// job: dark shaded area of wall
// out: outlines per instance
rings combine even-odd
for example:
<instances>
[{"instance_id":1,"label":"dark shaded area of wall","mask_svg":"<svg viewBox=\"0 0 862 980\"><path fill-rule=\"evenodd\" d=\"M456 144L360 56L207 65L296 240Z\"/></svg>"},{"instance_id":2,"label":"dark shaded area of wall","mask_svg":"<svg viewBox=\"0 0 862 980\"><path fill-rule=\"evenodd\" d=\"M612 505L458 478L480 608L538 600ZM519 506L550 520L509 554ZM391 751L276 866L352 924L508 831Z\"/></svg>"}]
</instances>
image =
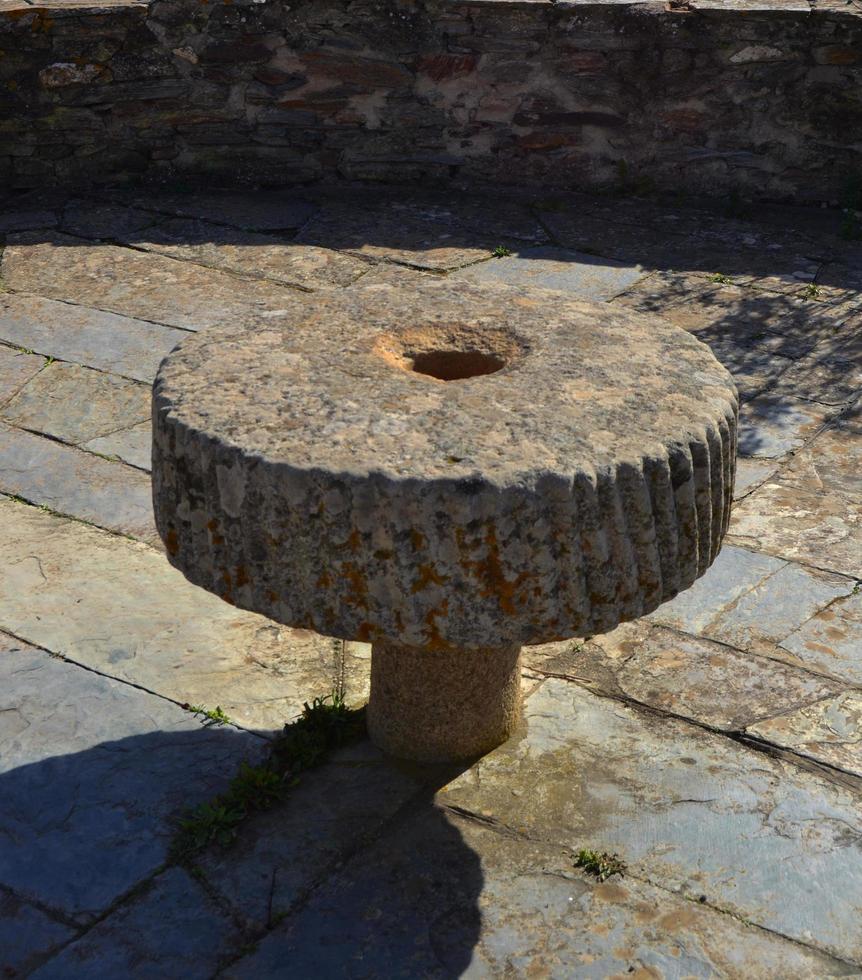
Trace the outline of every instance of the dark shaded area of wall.
<instances>
[{"instance_id":1,"label":"dark shaded area of wall","mask_svg":"<svg viewBox=\"0 0 862 980\"><path fill-rule=\"evenodd\" d=\"M280 184L315 179L470 179L539 184L548 189L624 185L634 189L835 201L862 167L862 12L853 3L753 0L621 4L508 0L291 0L165 0L97 6L69 0L37 6L24 0L0 0L0 179L8 188L132 178Z\"/></svg>"}]
</instances>

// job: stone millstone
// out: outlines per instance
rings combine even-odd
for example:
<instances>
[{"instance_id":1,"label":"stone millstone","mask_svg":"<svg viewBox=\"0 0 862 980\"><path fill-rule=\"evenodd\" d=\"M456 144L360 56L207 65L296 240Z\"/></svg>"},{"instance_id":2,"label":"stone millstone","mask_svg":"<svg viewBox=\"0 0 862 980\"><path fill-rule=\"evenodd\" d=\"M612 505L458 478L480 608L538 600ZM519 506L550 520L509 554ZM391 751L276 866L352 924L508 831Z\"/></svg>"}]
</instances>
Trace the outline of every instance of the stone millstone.
<instances>
[{"instance_id":1,"label":"stone millstone","mask_svg":"<svg viewBox=\"0 0 862 980\"><path fill-rule=\"evenodd\" d=\"M434 281L411 287L378 286L302 299L282 314L241 327L214 327L183 342L162 364L154 389L153 483L156 519L171 561L194 582L230 601L289 625L339 637L419 650L475 654L601 632L648 612L690 585L714 560L727 526L734 478L737 398L731 377L701 342L660 319L586 303L549 291Z\"/></svg>"}]
</instances>

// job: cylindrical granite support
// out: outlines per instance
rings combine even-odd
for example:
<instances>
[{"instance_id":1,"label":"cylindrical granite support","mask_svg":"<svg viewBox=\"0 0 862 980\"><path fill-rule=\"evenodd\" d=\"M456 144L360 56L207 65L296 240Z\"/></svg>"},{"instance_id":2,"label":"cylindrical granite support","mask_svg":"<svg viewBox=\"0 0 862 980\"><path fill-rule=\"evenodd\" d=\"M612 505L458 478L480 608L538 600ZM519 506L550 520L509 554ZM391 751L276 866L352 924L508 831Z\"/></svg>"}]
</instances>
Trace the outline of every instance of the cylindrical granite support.
<instances>
[{"instance_id":1,"label":"cylindrical granite support","mask_svg":"<svg viewBox=\"0 0 862 980\"><path fill-rule=\"evenodd\" d=\"M450 762L475 758L491 750L509 738L520 716L520 647L466 651L438 651L411 648L384 641L372 645L371 691L368 709L368 728L371 739L381 749L391 755L423 762Z\"/></svg>"}]
</instances>

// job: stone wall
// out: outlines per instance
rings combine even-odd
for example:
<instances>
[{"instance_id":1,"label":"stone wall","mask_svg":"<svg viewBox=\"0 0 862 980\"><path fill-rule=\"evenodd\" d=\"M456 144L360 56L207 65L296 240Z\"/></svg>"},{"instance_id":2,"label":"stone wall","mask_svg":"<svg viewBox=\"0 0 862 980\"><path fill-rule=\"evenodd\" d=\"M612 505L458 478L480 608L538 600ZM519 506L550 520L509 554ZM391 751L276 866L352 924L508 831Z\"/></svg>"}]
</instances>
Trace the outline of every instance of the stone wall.
<instances>
[{"instance_id":1,"label":"stone wall","mask_svg":"<svg viewBox=\"0 0 862 980\"><path fill-rule=\"evenodd\" d=\"M0 0L0 179L8 186L86 182L132 176L282 183L320 178L393 179L443 177L537 183L549 189L618 184L711 195L732 192L771 198L837 199L845 182L862 171L862 5L838 0L669 0L668 4L531 0L159 0L150 3Z\"/></svg>"}]
</instances>

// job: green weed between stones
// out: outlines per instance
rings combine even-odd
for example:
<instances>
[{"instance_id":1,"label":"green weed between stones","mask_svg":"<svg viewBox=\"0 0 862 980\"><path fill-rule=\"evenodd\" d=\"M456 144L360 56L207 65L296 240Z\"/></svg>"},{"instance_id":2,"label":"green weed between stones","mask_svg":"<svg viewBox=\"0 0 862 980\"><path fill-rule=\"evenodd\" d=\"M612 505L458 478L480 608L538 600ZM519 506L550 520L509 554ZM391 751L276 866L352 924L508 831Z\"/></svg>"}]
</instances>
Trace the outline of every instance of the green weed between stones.
<instances>
[{"instance_id":1,"label":"green weed between stones","mask_svg":"<svg viewBox=\"0 0 862 980\"><path fill-rule=\"evenodd\" d=\"M170 848L170 859L184 864L210 845L226 847L234 842L242 825L253 813L269 809L284 798L297 783L302 773L321 765L334 750L362 738L365 733L365 709L349 709L340 696L334 694L305 703L301 717L286 726L272 744L266 762L255 766L243 762L226 792L192 810L180 822ZM229 720L219 707L213 711L189 708L221 725Z\"/></svg>"},{"instance_id":2,"label":"green weed between stones","mask_svg":"<svg viewBox=\"0 0 862 980\"><path fill-rule=\"evenodd\" d=\"M183 707L196 715L202 716L206 719L205 726L229 724L231 720L225 712L218 706L213 709L208 709L202 705L192 705L184 704Z\"/></svg>"},{"instance_id":3,"label":"green weed between stones","mask_svg":"<svg viewBox=\"0 0 862 980\"><path fill-rule=\"evenodd\" d=\"M709 276L709 280L714 283L723 284L731 284L732 282L731 278L724 274L719 273L715 273Z\"/></svg>"},{"instance_id":4,"label":"green weed between stones","mask_svg":"<svg viewBox=\"0 0 862 980\"><path fill-rule=\"evenodd\" d=\"M504 246L500 245L495 248L492 252L492 256L497 258L510 256L513 254L512 250Z\"/></svg>"},{"instance_id":5,"label":"green weed between stones","mask_svg":"<svg viewBox=\"0 0 862 980\"><path fill-rule=\"evenodd\" d=\"M582 869L587 873L595 877L601 882L615 874L623 875L626 870L626 864L615 854L610 854L606 852L599 852L588 849L582 849L578 853L574 862L574 866Z\"/></svg>"},{"instance_id":6,"label":"green weed between stones","mask_svg":"<svg viewBox=\"0 0 862 980\"><path fill-rule=\"evenodd\" d=\"M802 297L809 299L816 299L820 296L821 290L815 283L808 283L802 291Z\"/></svg>"}]
</instances>

